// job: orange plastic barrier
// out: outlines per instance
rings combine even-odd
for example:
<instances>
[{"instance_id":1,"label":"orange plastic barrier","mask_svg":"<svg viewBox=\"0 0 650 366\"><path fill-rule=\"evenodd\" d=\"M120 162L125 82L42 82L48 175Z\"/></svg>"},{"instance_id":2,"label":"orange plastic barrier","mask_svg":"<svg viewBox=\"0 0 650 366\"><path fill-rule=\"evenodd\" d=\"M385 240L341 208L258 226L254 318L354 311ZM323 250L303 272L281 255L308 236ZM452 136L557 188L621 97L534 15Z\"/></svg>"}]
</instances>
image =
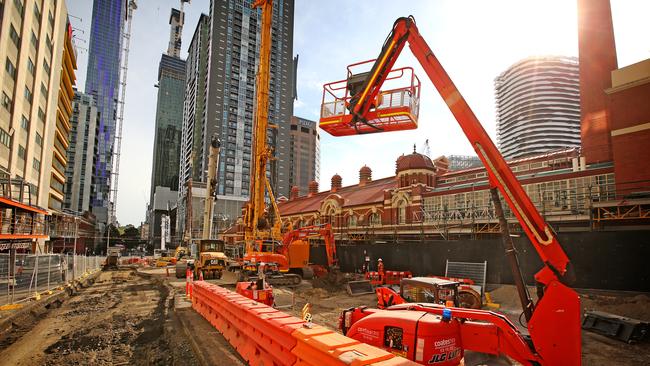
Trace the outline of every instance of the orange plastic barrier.
<instances>
[{"instance_id":1,"label":"orange plastic barrier","mask_svg":"<svg viewBox=\"0 0 650 366\"><path fill-rule=\"evenodd\" d=\"M310 325L299 319L216 285L201 281L197 281L192 283L193 289L192 307L216 327L250 365L298 365L302 366L341 365L359 366L364 365L395 366L417 365L412 362L375 347L357 341L317 325Z\"/></svg>"},{"instance_id":2,"label":"orange plastic barrier","mask_svg":"<svg viewBox=\"0 0 650 366\"><path fill-rule=\"evenodd\" d=\"M304 328L297 329L292 335L298 339L296 347L291 351L298 359L297 366L324 365L357 366L364 365L415 365L415 363L396 356L388 352L370 345L366 344L332 331L321 326L314 325L312 329Z\"/></svg>"},{"instance_id":3,"label":"orange plastic barrier","mask_svg":"<svg viewBox=\"0 0 650 366\"><path fill-rule=\"evenodd\" d=\"M300 328L304 322L268 306L222 288L218 286L201 281L196 281L194 285L193 307L216 327L250 365L294 365L297 359L290 351L296 346L296 339L290 335L294 330Z\"/></svg>"}]
</instances>

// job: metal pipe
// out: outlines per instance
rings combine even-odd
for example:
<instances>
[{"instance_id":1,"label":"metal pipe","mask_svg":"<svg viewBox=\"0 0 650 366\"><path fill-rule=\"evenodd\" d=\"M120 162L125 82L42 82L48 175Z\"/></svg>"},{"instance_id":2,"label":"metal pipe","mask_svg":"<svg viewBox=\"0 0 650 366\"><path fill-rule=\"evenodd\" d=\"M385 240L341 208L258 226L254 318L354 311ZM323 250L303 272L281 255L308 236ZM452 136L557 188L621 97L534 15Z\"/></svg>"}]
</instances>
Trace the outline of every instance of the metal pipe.
<instances>
[{"instance_id":1,"label":"metal pipe","mask_svg":"<svg viewBox=\"0 0 650 366\"><path fill-rule=\"evenodd\" d=\"M527 322L531 319L534 308L534 305L524 281L523 275L518 260L518 256L511 237L507 221L505 217L498 191L496 188L492 187L490 190L495 209L495 213L498 218L501 229L503 246L505 251L516 287L523 311Z\"/></svg>"}]
</instances>

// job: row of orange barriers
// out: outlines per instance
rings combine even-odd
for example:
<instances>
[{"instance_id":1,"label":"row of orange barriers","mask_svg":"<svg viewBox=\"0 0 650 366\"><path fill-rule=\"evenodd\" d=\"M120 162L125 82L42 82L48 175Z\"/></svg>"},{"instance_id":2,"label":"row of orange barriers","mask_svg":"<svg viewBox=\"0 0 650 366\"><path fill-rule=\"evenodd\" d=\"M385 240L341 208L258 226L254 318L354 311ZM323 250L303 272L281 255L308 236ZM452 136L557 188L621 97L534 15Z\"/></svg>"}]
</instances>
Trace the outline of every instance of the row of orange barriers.
<instances>
[{"instance_id":1,"label":"row of orange barriers","mask_svg":"<svg viewBox=\"0 0 650 366\"><path fill-rule=\"evenodd\" d=\"M407 278L412 278L412 273L409 271L395 271L389 270L384 272L384 278L382 279L379 272L373 271L366 272L365 277L366 280L370 281L372 285L400 285L402 279Z\"/></svg>"},{"instance_id":2,"label":"row of orange barriers","mask_svg":"<svg viewBox=\"0 0 650 366\"><path fill-rule=\"evenodd\" d=\"M307 323L297 318L218 286L202 281L193 282L192 303L194 309L210 322L231 344L250 365L288 365L309 366L324 365L359 366L363 365L394 366L417 365L410 361L383 350L344 336L321 326Z\"/></svg>"}]
</instances>

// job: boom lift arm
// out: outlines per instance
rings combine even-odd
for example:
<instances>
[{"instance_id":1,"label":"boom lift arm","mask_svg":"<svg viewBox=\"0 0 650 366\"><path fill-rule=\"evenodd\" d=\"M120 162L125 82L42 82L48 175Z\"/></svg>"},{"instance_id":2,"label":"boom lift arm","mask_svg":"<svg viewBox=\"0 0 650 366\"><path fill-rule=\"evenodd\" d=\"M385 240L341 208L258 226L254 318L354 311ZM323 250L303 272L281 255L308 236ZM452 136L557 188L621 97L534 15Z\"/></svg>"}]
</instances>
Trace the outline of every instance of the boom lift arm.
<instances>
[{"instance_id":1,"label":"boom lift arm","mask_svg":"<svg viewBox=\"0 0 650 366\"><path fill-rule=\"evenodd\" d=\"M364 117L372 107L383 83L406 43L408 42L411 50L448 106L479 157L485 165L491 184L499 189L518 219L527 235L535 247L545 266L535 277L538 282L546 284L555 279L567 284L572 282L573 277L569 261L554 235L525 192L490 138L419 32L413 17L402 17L395 22L392 31L383 47L381 52L367 77L359 94L352 97L348 108L353 115L353 123L364 122Z\"/></svg>"},{"instance_id":2,"label":"boom lift arm","mask_svg":"<svg viewBox=\"0 0 650 366\"><path fill-rule=\"evenodd\" d=\"M372 124L366 117L374 107L381 88L406 43L425 71L454 116L474 149L486 168L491 186L497 187L514 213L545 265L535 276L538 286L539 299L528 325L533 344L531 348L546 365L568 364L579 365L581 357L580 314L579 298L576 293L566 285L572 283L574 278L570 262L554 234L539 213L469 106L456 87L419 32L413 16L397 19L373 66L356 93L351 97L347 108L352 116L350 124L356 128L357 124ZM372 132L381 132L380 128Z\"/></svg>"}]
</instances>

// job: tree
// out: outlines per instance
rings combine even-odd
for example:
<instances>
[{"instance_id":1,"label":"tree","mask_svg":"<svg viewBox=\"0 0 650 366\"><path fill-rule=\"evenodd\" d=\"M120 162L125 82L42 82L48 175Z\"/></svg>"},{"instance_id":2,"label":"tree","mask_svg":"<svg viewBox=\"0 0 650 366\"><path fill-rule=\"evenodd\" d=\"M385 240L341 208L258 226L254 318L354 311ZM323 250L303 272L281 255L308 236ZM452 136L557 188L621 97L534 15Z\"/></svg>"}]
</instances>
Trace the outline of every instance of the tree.
<instances>
[{"instance_id":1,"label":"tree","mask_svg":"<svg viewBox=\"0 0 650 366\"><path fill-rule=\"evenodd\" d=\"M140 238L140 232L138 228L137 228L132 225L128 225L124 228L123 232L122 237L129 239L135 240L139 240Z\"/></svg>"},{"instance_id":2,"label":"tree","mask_svg":"<svg viewBox=\"0 0 650 366\"><path fill-rule=\"evenodd\" d=\"M105 229L103 235L105 240L108 236L109 231L110 229L110 237L111 241L120 237L120 233L118 229L115 225L111 224L109 224Z\"/></svg>"}]
</instances>

